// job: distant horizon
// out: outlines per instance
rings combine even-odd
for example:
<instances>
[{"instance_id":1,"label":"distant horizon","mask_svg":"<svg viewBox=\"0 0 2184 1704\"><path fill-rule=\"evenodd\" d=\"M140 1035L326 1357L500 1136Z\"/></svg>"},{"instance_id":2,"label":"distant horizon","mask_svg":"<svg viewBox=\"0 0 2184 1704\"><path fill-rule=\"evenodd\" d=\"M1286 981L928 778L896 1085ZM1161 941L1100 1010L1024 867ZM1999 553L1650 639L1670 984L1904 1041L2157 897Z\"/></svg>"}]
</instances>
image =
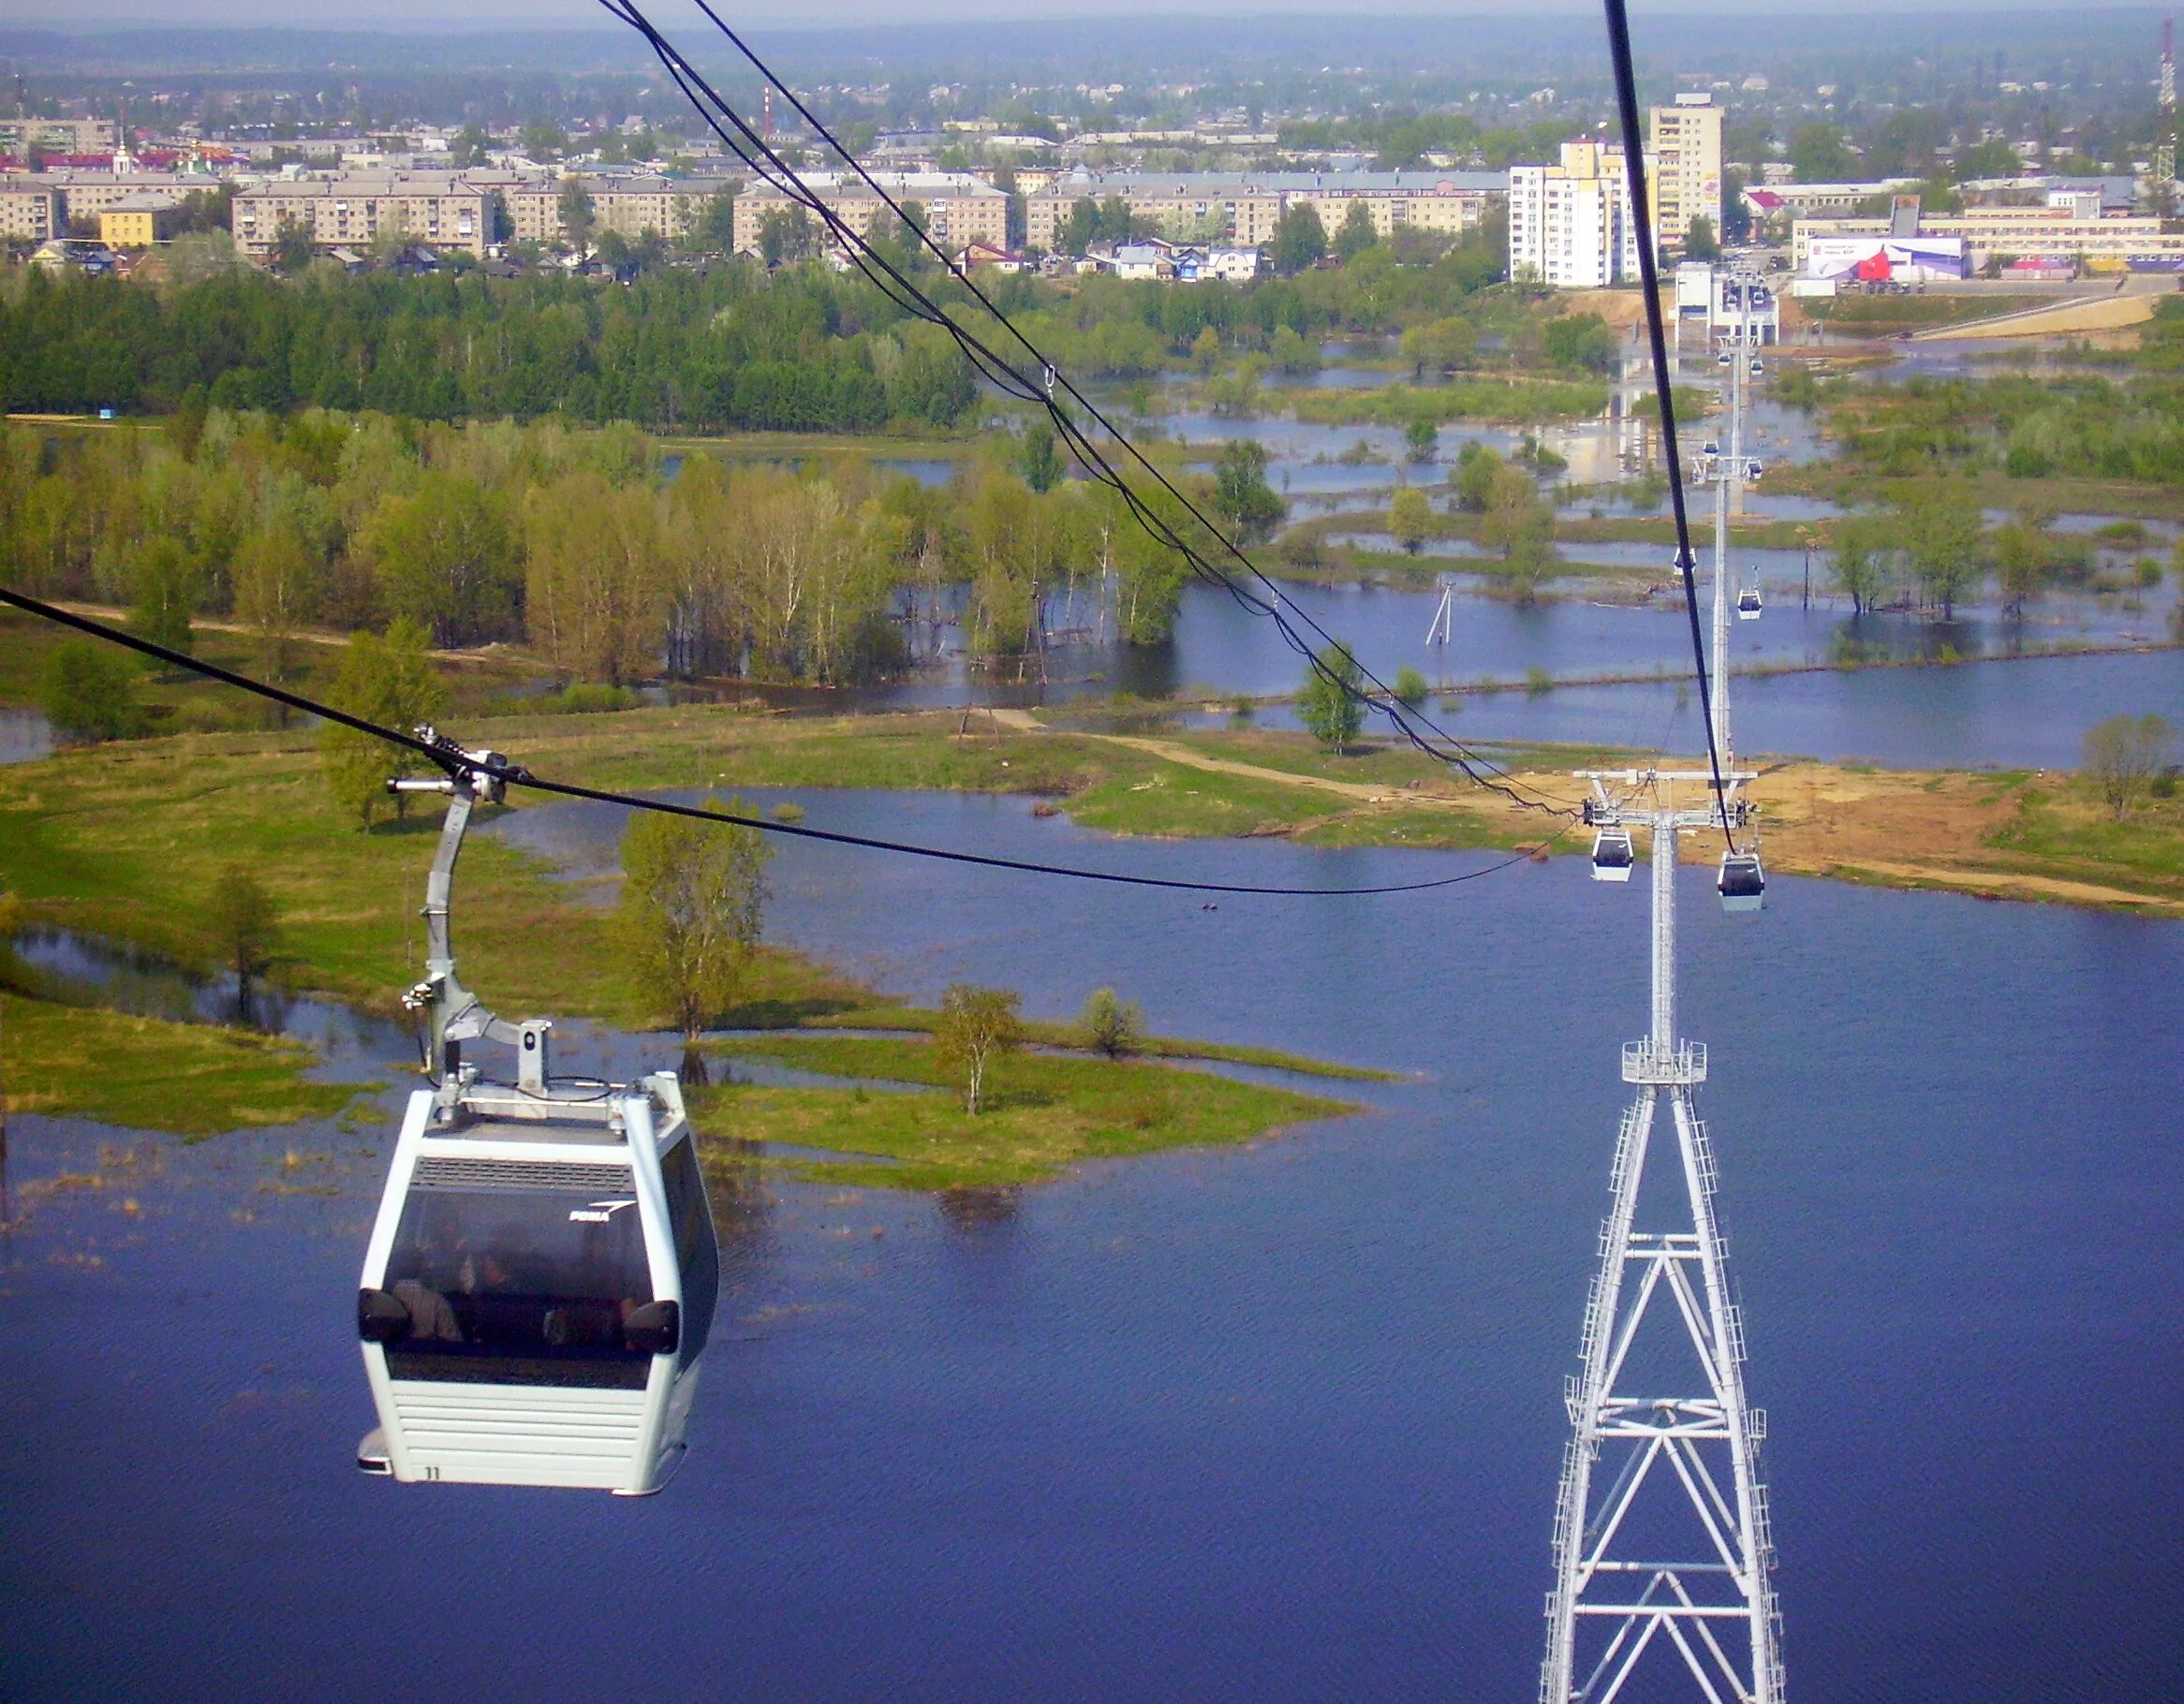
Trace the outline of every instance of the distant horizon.
<instances>
[{"instance_id":1,"label":"distant horizon","mask_svg":"<svg viewBox=\"0 0 2184 1704\"><path fill-rule=\"evenodd\" d=\"M272 30L293 35L461 34L515 23L558 32L611 31L617 26L594 0L469 0L456 8L428 0L354 0L341 21L302 22L285 0L184 0L155 17L141 12L142 0L77 0L58 18L52 0L0 0L0 27L70 35L177 31ZM999 24L1096 23L1124 13L1137 20L1189 22L1265 17L1294 23L1318 19L1351 25L1368 18L1551 17L1572 19L1599 14L1591 0L1475 0L1453 7L1443 0L1379 0L1361 11L1330 7L1327 0L933 0L914 17L862 0L808 0L793 21L728 9L723 16L771 36L879 25L897 30L982 22ZM2152 2L2076 9L2047 0L1977 0L1916 14L1920 22L2003 15L2075 17L2091 25L2102 17L2161 16L2169 7ZM1779 0L1675 0L1675 4L1640 10L1633 25L1736 14L1818 21L1812 8ZM664 28L697 15L684 0L646 0L646 12ZM1843 0L1831 13L1906 15L1889 0Z\"/></svg>"}]
</instances>

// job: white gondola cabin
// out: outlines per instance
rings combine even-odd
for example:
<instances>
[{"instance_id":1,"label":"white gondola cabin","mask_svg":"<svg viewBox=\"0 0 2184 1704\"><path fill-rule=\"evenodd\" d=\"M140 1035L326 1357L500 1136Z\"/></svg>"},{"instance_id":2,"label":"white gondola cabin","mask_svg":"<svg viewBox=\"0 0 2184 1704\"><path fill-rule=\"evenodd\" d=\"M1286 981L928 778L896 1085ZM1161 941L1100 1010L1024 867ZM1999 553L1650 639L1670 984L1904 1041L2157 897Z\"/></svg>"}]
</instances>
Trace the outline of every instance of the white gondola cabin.
<instances>
[{"instance_id":1,"label":"white gondola cabin","mask_svg":"<svg viewBox=\"0 0 2184 1704\"><path fill-rule=\"evenodd\" d=\"M1757 851L1725 853L1720 861L1718 881L1718 889L1724 910L1731 912L1757 911L1763 908L1765 884L1763 867Z\"/></svg>"},{"instance_id":2,"label":"white gondola cabin","mask_svg":"<svg viewBox=\"0 0 2184 1704\"><path fill-rule=\"evenodd\" d=\"M1593 880L1622 883L1630 881L1634 861L1634 849L1629 829L1619 823L1603 825L1597 830L1591 857L1591 873Z\"/></svg>"},{"instance_id":3,"label":"white gondola cabin","mask_svg":"<svg viewBox=\"0 0 2184 1704\"><path fill-rule=\"evenodd\" d=\"M1763 611L1763 604L1761 589L1756 577L1745 584L1739 593L1736 601L1736 613L1739 620L1749 621L1759 619Z\"/></svg>"},{"instance_id":4,"label":"white gondola cabin","mask_svg":"<svg viewBox=\"0 0 2184 1704\"><path fill-rule=\"evenodd\" d=\"M378 1425L358 1447L359 1467L401 1480L589 1488L634 1495L657 1491L679 1462L717 1292L718 1251L708 1199L677 1077L661 1071L627 1086L551 1078L549 1022L510 1023L488 1013L456 978L447 921L453 867L472 804L500 797L502 762L491 753L465 753L420 729L444 751L448 782L400 784L451 795L428 890L429 977L406 1000L428 1018L428 1087L411 1094L361 1274L357 1327ZM462 1056L465 1042L500 1041L516 1051L516 1081L492 1082Z\"/></svg>"}]
</instances>

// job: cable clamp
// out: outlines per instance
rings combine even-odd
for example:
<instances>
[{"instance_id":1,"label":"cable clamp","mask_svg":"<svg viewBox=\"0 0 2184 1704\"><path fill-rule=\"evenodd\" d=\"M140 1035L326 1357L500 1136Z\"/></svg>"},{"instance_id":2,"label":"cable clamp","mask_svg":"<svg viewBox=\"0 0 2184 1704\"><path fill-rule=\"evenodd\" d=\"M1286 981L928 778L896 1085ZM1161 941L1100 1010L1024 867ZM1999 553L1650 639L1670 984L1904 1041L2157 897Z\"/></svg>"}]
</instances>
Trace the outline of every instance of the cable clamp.
<instances>
[{"instance_id":1,"label":"cable clamp","mask_svg":"<svg viewBox=\"0 0 2184 1704\"><path fill-rule=\"evenodd\" d=\"M1050 361L1043 364L1042 373L1044 389L1049 402L1053 399L1058 374L1055 364Z\"/></svg>"}]
</instances>

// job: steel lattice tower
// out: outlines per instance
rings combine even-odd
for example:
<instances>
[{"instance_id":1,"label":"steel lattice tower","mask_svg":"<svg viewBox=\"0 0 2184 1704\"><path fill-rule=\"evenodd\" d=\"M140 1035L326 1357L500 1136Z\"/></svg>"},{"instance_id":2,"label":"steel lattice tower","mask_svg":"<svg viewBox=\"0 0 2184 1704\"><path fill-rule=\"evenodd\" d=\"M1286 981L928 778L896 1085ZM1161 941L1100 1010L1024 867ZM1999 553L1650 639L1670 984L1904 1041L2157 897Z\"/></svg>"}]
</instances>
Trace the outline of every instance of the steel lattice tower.
<instances>
[{"instance_id":1,"label":"steel lattice tower","mask_svg":"<svg viewBox=\"0 0 2184 1704\"><path fill-rule=\"evenodd\" d=\"M1714 809L1676 810L1675 784L1711 784L1708 773L1587 773L1603 804L1608 785L1652 791L1652 809L1635 815L1653 829L1652 1028L1645 1039L1624 1045L1621 1074L1638 1091L1618 1129L1612 1174L1613 1208L1601 1231L1601 1260L1585 1313L1579 1373L1565 1382L1572 1434L1566 1448L1553 1542L1556 1585L1546 1606L1550 1627L1541 1693L1544 1704L1604 1704L1619 1696L1657 1640L1663 1638L1711 1704L1780 1704L1784 1688L1766 1494L1755 1466L1765 1414L1748 1405L1743 1383L1744 1336L1716 1211L1717 1160L1692 1094L1708 1069L1704 1046L1678 1040L1675 1029L1675 881L1678 831L1716 822ZM1674 1127L1674 1158L1653 1139L1663 1098ZM1732 793L1751 776L1734 771L1724 779Z\"/></svg>"}]
</instances>

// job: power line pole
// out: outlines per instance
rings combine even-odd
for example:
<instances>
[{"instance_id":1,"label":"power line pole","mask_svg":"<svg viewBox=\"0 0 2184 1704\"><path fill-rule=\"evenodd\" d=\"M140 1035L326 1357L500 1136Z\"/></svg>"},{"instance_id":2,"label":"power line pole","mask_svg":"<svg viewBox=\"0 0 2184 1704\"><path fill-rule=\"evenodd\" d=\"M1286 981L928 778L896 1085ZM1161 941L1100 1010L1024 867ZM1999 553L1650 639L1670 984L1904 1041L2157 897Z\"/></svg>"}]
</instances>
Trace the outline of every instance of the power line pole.
<instances>
[{"instance_id":1,"label":"power line pole","mask_svg":"<svg viewBox=\"0 0 2184 1704\"><path fill-rule=\"evenodd\" d=\"M1618 1129L1611 1177L1613 1202L1584 1319L1580 1373L1565 1380L1570 1425L1553 1537L1556 1585L1548 1599L1549 1639L1541 1685L1542 1704L1610 1704L1641 1671L1682 1666L1709 1704L1781 1704L1783 1679L1767 1501L1755 1462L1766 1418L1746 1403L1744 1334L1716 1212L1717 1159L1692 1094L1708 1071L1705 1046L1678 1039L1675 1017L1675 885L1678 833L1721 821L1721 807L1677 808L1678 786L1712 786L1709 771L1580 771L1594 792L1589 815L1627 840L1626 815L1652 828L1653 885L1650 1032L1622 1049L1622 1077L1638 1091ZM1665 1095L1675 1131L1674 1146L1653 1144L1657 1110ZM1751 771L1727 771L1722 778L1731 815Z\"/></svg>"}]
</instances>

